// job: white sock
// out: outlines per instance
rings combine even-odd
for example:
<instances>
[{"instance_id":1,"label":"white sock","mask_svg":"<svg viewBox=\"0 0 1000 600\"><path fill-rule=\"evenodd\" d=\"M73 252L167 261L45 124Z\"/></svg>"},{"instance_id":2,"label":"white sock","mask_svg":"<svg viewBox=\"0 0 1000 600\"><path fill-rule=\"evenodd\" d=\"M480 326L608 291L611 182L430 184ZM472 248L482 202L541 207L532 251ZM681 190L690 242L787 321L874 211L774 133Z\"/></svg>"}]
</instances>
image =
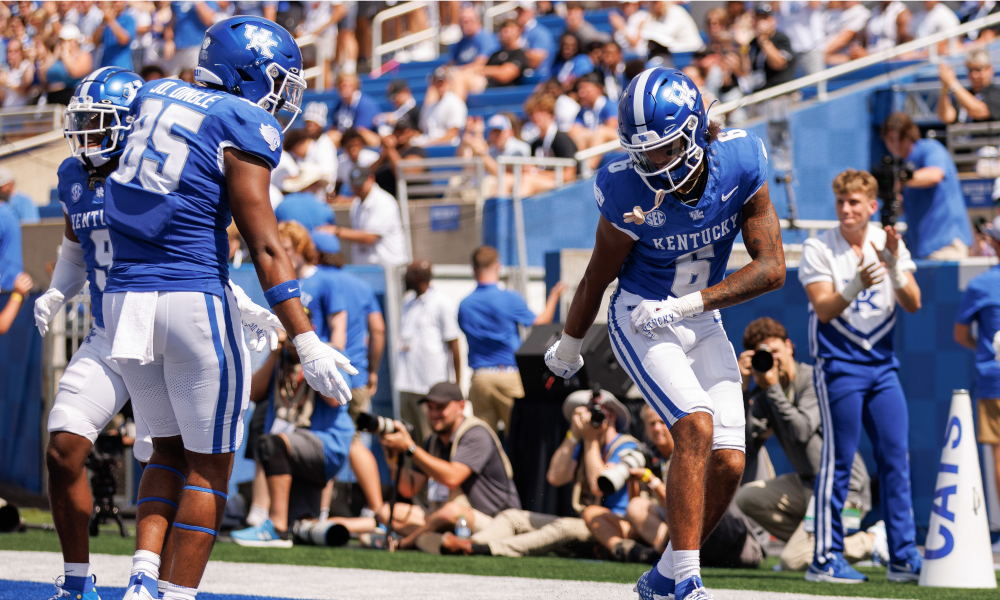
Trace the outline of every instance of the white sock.
<instances>
[{"instance_id":1,"label":"white sock","mask_svg":"<svg viewBox=\"0 0 1000 600\"><path fill-rule=\"evenodd\" d=\"M165 594L167 589L170 586L169 582L161 579L158 579L157 583L157 587L159 594L161 597Z\"/></svg>"},{"instance_id":2,"label":"white sock","mask_svg":"<svg viewBox=\"0 0 1000 600\"><path fill-rule=\"evenodd\" d=\"M195 588L189 588L170 583L161 600L195 600L198 590Z\"/></svg>"},{"instance_id":3,"label":"white sock","mask_svg":"<svg viewBox=\"0 0 1000 600\"><path fill-rule=\"evenodd\" d=\"M268 510L257 505L252 505L246 520L247 524L252 527L255 527L266 521L269 516Z\"/></svg>"},{"instance_id":4,"label":"white sock","mask_svg":"<svg viewBox=\"0 0 1000 600\"><path fill-rule=\"evenodd\" d=\"M700 576L700 552L697 550L687 550L681 551L675 550L673 553L675 580L678 584L683 581L695 576Z\"/></svg>"},{"instance_id":5,"label":"white sock","mask_svg":"<svg viewBox=\"0 0 1000 600\"><path fill-rule=\"evenodd\" d=\"M657 564L657 569L661 575L669 579L675 579L674 575L675 571L674 564L674 553L672 543L669 542L660 560Z\"/></svg>"},{"instance_id":6,"label":"white sock","mask_svg":"<svg viewBox=\"0 0 1000 600\"><path fill-rule=\"evenodd\" d=\"M90 563L64 563L64 584L68 589L77 590L84 590L90 581Z\"/></svg>"},{"instance_id":7,"label":"white sock","mask_svg":"<svg viewBox=\"0 0 1000 600\"><path fill-rule=\"evenodd\" d=\"M155 579L159 578L160 556L150 551L142 550L137 550L134 555L132 568L130 576L133 576L142 573Z\"/></svg>"}]
</instances>

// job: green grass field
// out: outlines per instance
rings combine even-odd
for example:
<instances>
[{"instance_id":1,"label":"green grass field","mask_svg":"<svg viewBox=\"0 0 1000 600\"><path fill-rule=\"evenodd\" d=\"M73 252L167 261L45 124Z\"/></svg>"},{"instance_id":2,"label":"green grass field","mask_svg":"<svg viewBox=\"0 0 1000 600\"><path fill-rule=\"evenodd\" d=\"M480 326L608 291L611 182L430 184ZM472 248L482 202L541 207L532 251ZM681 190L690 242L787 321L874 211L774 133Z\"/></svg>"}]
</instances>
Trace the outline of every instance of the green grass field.
<instances>
[{"instance_id":1,"label":"green grass field","mask_svg":"<svg viewBox=\"0 0 1000 600\"><path fill-rule=\"evenodd\" d=\"M624 583L633 583L649 567L600 561L566 559L553 556L532 558L434 556L417 552L390 553L353 547L333 548L298 546L286 550L245 548L229 543L217 543L211 559L222 561L304 565L409 572L442 573ZM870 582L860 585L817 584L804 581L802 573L775 572L771 570L778 560L773 556L757 570L704 569L703 578L709 588L785 592L838 596L858 596L926 600L997 600L1000 596L998 590L970 590L923 588L913 584L893 584L886 581L884 568L860 569L872 578ZM25 533L0 535L0 550L59 552L59 543L55 532L32 530ZM91 552L115 555L131 555L134 550L134 538L122 539L111 529L103 529L99 537L91 539ZM28 511L24 516L27 522L41 523L49 521L47 513Z\"/></svg>"}]
</instances>

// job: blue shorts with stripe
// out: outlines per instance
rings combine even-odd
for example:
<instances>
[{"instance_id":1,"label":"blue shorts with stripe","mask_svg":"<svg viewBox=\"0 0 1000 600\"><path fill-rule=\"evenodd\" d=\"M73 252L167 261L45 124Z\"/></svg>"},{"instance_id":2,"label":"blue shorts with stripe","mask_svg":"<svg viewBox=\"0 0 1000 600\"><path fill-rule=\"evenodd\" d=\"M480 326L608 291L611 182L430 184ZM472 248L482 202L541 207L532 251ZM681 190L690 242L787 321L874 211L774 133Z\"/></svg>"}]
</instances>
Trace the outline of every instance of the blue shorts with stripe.
<instances>
[{"instance_id":1,"label":"blue shorts with stripe","mask_svg":"<svg viewBox=\"0 0 1000 600\"><path fill-rule=\"evenodd\" d=\"M713 449L730 449L745 450L745 418L740 375L734 350L727 337L718 311L711 311L656 330L659 340L651 340L641 333L633 332L630 323L630 313L644 298L619 288L613 295L609 309L608 327L614 353L619 362L626 370L648 404L653 407L669 427L692 412L705 412L713 415Z\"/></svg>"},{"instance_id":2,"label":"blue shorts with stripe","mask_svg":"<svg viewBox=\"0 0 1000 600\"><path fill-rule=\"evenodd\" d=\"M201 292L162 292L158 293L153 332L153 362L143 366L133 359L120 364L121 374L130 395L143 417L153 438L181 436L186 450L204 454L235 452L243 437L243 414L248 405L251 379L250 362L243 334L240 313L231 291L227 286L224 298ZM113 340L117 326L121 318L125 292L104 295L104 305L109 339Z\"/></svg>"}]
</instances>

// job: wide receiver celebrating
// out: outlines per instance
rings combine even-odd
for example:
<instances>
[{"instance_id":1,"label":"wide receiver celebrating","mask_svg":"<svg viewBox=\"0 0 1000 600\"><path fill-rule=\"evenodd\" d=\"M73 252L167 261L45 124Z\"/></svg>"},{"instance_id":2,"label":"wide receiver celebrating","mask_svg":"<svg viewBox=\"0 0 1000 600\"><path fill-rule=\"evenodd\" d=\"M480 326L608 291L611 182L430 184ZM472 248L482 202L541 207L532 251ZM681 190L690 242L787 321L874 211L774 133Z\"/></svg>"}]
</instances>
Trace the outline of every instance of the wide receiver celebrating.
<instances>
[{"instance_id":1,"label":"wide receiver celebrating","mask_svg":"<svg viewBox=\"0 0 1000 600\"><path fill-rule=\"evenodd\" d=\"M701 584L699 554L701 543L720 521L739 485L745 461L745 417L736 356L722 326L719 309L740 303L783 286L785 269L779 222L767 192L767 154L760 139L743 129L722 130L709 123L700 92L690 79L675 69L653 68L643 72L631 82L619 103L619 138L631 157L600 169L593 189L601 213L593 255L571 305L562 338L546 352L545 362L557 376L570 377L584 365L580 352L583 337L595 319L606 287L618 278L607 319L614 352L648 402L670 427L676 444L668 481L667 518L672 539L658 565L640 577L635 589L642 600L703 600L711 598ZM724 280L733 243L740 230L752 261Z\"/></svg>"},{"instance_id":2,"label":"wide receiver celebrating","mask_svg":"<svg viewBox=\"0 0 1000 600\"><path fill-rule=\"evenodd\" d=\"M300 50L288 31L270 21L248 15L221 20L206 31L195 75L200 87L167 78L141 88L129 111L133 124L118 170L107 181L107 215L115 256L103 298L112 358L119 361L125 384L152 432L154 452L140 484L135 558L126 599L156 599L158 577L169 582L162 597L166 600L193 600L222 520L234 453L243 435L242 416L248 402L251 371L239 321L243 302L228 281L228 226L233 219L245 239L267 299L277 316L257 307L243 311L242 319L271 334L271 348L277 349L276 328L284 327L293 339L308 385L345 405L352 394L337 367L356 374L347 359L318 339L301 305L298 280L281 243L269 198L270 171L279 163L283 130L274 115L282 108L297 116L305 87ZM169 572L160 573L160 554L173 554Z\"/></svg>"}]
</instances>

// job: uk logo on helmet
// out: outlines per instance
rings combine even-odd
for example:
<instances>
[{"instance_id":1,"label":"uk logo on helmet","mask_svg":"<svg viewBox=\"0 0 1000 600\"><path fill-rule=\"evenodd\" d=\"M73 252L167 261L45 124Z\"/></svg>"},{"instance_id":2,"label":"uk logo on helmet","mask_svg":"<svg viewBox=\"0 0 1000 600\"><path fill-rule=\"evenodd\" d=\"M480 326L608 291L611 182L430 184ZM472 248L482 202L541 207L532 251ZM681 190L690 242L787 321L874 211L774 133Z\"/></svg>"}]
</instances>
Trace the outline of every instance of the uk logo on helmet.
<instances>
[{"instance_id":1,"label":"uk logo on helmet","mask_svg":"<svg viewBox=\"0 0 1000 600\"><path fill-rule=\"evenodd\" d=\"M258 26L247 24L245 27L244 35L250 42L246 47L247 50L256 50L263 56L269 58L274 58L272 48L278 45L279 41L272 37L272 32L268 30L259 28Z\"/></svg>"},{"instance_id":2,"label":"uk logo on helmet","mask_svg":"<svg viewBox=\"0 0 1000 600\"><path fill-rule=\"evenodd\" d=\"M690 110L694 110L697 96L697 89L690 87L686 81L673 81L671 85L671 91L666 100L681 106L686 105Z\"/></svg>"}]
</instances>

